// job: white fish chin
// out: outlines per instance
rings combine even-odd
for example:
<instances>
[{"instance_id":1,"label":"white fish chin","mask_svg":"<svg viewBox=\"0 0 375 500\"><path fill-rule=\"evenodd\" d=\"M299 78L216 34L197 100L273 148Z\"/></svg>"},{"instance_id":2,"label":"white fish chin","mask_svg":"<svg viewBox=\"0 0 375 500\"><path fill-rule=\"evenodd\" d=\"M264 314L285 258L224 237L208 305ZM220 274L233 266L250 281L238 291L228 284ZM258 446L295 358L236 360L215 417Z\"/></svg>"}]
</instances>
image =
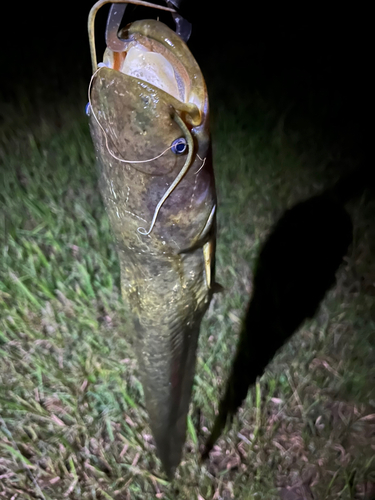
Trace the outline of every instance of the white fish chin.
<instances>
[{"instance_id":1,"label":"white fish chin","mask_svg":"<svg viewBox=\"0 0 375 500\"><path fill-rule=\"evenodd\" d=\"M125 74L138 78L166 92L177 99L183 102L185 101L184 96L179 90L175 72L172 65L161 53L151 52L141 48L131 47L121 66L120 71Z\"/></svg>"},{"instance_id":2,"label":"white fish chin","mask_svg":"<svg viewBox=\"0 0 375 500\"><path fill-rule=\"evenodd\" d=\"M102 65L120 72L163 91L178 101L190 107L188 113L191 118L190 123L196 125L200 124L208 109L207 94L205 85L198 65L189 53L188 49L177 36L174 32L161 23L152 20L144 21L145 25L144 32L151 31L150 37L136 31L129 36L124 32L124 44L121 52L112 51L108 46L104 53ZM153 33L160 35L160 39L152 38ZM119 37L123 34L120 30ZM177 102L175 107L179 109ZM173 40L170 42L168 36Z\"/></svg>"}]
</instances>

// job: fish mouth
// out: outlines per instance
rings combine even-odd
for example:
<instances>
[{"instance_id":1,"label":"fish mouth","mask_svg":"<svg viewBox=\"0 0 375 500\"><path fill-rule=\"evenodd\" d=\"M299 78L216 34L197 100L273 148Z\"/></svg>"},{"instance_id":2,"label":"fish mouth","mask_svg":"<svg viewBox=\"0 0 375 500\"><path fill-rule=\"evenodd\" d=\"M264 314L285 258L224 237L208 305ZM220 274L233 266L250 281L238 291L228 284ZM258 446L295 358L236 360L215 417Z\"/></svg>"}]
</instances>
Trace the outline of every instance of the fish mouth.
<instances>
[{"instance_id":1,"label":"fish mouth","mask_svg":"<svg viewBox=\"0 0 375 500\"><path fill-rule=\"evenodd\" d=\"M161 22L154 20L143 20L131 23L120 31L118 35L122 42L124 50L120 51L115 51L107 47L104 54L102 64L127 76L144 82L168 94L171 104L176 108L184 111L186 122L195 128L205 121L208 106L206 86L199 67L186 45L176 33Z\"/></svg>"}]
</instances>

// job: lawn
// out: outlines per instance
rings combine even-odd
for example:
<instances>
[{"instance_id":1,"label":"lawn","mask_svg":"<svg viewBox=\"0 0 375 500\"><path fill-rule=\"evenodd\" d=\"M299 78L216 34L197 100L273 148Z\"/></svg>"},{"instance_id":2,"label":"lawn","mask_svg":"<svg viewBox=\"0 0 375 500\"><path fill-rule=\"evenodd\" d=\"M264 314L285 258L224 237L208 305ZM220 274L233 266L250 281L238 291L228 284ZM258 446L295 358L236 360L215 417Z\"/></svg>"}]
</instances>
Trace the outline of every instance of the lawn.
<instances>
[{"instance_id":1,"label":"lawn","mask_svg":"<svg viewBox=\"0 0 375 500\"><path fill-rule=\"evenodd\" d=\"M172 483L168 483L156 455L143 404L143 394L132 344L132 331L128 328L126 304L122 302L119 287L119 267L109 225L97 187L94 153L84 112L86 101L84 84L72 95L43 97L41 93L20 93L16 103L4 103L0 131L1 176L0 361L0 499L155 499L240 500L357 499L375 499L375 300L374 227L375 203L369 188L345 205L353 223L353 241L337 274L337 282L326 296L314 318L304 323L268 366L266 372L251 389L241 409L216 444L208 460L202 464L199 457L215 419L250 294L257 255L275 223L288 207L319 193L337 180L341 170L331 165L346 159L322 137L321 131L305 123L288 103L278 107L255 89L244 96L208 77L214 156L219 205L218 212L217 278L225 292L216 295L202 324L187 439L182 462Z\"/></svg>"}]
</instances>

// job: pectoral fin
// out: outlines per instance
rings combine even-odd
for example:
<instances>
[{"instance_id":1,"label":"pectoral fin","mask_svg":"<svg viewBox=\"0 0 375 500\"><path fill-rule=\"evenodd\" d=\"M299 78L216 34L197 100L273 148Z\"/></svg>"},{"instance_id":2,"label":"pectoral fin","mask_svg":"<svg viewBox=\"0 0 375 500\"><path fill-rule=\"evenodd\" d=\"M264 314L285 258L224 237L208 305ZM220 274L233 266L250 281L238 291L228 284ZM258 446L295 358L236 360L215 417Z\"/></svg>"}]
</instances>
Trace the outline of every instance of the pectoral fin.
<instances>
[{"instance_id":1,"label":"pectoral fin","mask_svg":"<svg viewBox=\"0 0 375 500\"><path fill-rule=\"evenodd\" d=\"M215 241L211 239L211 240L204 244L203 249L204 262L205 266L205 270L206 284L208 289L211 289L212 273L213 262L215 249Z\"/></svg>"},{"instance_id":2,"label":"pectoral fin","mask_svg":"<svg viewBox=\"0 0 375 500\"><path fill-rule=\"evenodd\" d=\"M211 236L213 234L212 238L215 239L216 218L215 220L216 206L215 204L212 209L202 230L190 246L179 251L178 253L181 254L192 252L199 248L203 247L208 240Z\"/></svg>"}]
</instances>

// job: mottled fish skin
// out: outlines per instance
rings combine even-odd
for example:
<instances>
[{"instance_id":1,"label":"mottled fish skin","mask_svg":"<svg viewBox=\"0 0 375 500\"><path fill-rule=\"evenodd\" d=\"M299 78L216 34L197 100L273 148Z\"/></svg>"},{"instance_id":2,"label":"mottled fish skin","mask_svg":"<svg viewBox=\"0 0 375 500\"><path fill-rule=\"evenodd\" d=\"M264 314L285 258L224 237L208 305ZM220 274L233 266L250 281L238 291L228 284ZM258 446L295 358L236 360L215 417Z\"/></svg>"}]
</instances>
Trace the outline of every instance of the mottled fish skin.
<instances>
[{"instance_id":1,"label":"mottled fish skin","mask_svg":"<svg viewBox=\"0 0 375 500\"><path fill-rule=\"evenodd\" d=\"M129 31L155 47L161 45L172 51L185 67L190 79L190 92L197 95L204 103L198 114L196 106L181 102L163 91L143 81L110 68L101 68L92 81L91 94L91 106L106 135L91 112L90 128L100 172L100 188L115 239L121 267L121 286L123 299L129 304L136 338L136 349L150 424L160 458L168 477L172 478L180 461L186 432L186 422L193 382L197 344L201 320L209 305L213 292L214 270L216 198L208 121L208 102L205 84L199 68L187 47L172 30L157 21L139 21L130 25ZM188 171L163 204L150 235L139 234L139 227L149 230L157 204L183 167L187 154L177 155L170 150L154 161L138 164L123 163L111 156L108 147L118 157L128 160L142 160L152 158L169 148L174 140L184 136L183 131L174 118L176 111L189 128L194 144L194 151Z\"/></svg>"}]
</instances>

